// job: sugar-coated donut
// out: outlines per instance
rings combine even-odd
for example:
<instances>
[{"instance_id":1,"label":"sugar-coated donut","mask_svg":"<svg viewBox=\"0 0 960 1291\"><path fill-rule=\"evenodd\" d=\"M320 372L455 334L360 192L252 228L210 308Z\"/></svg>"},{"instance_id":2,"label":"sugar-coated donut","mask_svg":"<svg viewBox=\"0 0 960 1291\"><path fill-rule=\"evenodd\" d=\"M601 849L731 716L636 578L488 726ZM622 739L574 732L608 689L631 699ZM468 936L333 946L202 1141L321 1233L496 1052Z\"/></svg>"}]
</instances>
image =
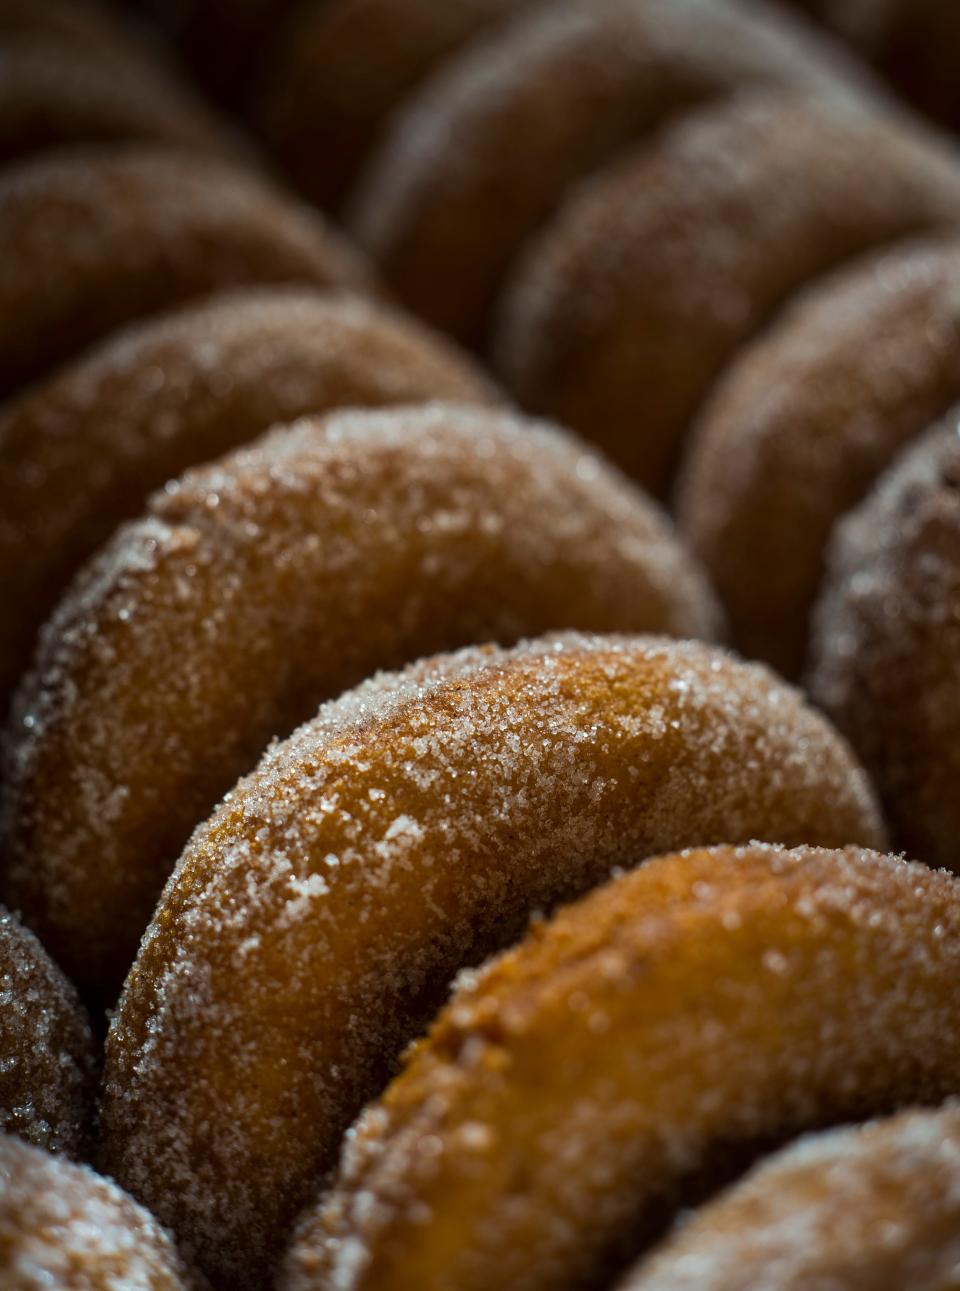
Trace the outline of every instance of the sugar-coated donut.
<instances>
[{"instance_id":1,"label":"sugar-coated donut","mask_svg":"<svg viewBox=\"0 0 960 1291\"><path fill-rule=\"evenodd\" d=\"M698 103L733 93L748 84L787 86L824 98L849 96L858 83L855 71L842 78L815 35L762 5L698 0L575 0L571 3L542 6L455 58L410 101L384 139L358 192L351 225L399 296L417 312L466 341L481 342L503 277L523 245L574 184L632 140L652 135L667 119Z\"/></svg>"},{"instance_id":2,"label":"sugar-coated donut","mask_svg":"<svg viewBox=\"0 0 960 1291\"><path fill-rule=\"evenodd\" d=\"M879 842L884 835L865 778L828 725L772 674L699 643L643 638L569 636L446 658L359 688L273 750L195 834L165 892L126 986L108 1042L103 1133L109 1170L201 1255L218 1287L259 1286L300 1204L335 1158L341 1134L366 1100L382 1087L404 1045L431 1016L454 972L521 934L527 917L662 849L715 838ZM437 1286L413 1263L404 1286Z\"/></svg>"},{"instance_id":3,"label":"sugar-coated donut","mask_svg":"<svg viewBox=\"0 0 960 1291\"><path fill-rule=\"evenodd\" d=\"M14 916L0 907L0 1133L15 1134L47 1150L81 1157L88 1151L93 1119L94 1048L90 1025L74 989L37 940Z\"/></svg>"},{"instance_id":4,"label":"sugar-coated donut","mask_svg":"<svg viewBox=\"0 0 960 1291\"><path fill-rule=\"evenodd\" d=\"M153 148L104 147L50 154L7 170L0 180L0 313L0 395L45 372L117 326L222 287L243 283L299 281L319 285L365 286L369 280L360 262L319 218L251 176L214 159Z\"/></svg>"},{"instance_id":5,"label":"sugar-coated donut","mask_svg":"<svg viewBox=\"0 0 960 1291\"><path fill-rule=\"evenodd\" d=\"M74 49L81 58L109 56L116 62L126 62L132 58L142 57L143 52L136 39L122 22L118 22L115 13L97 0L27 0L0 0L0 44L19 38L40 39L53 43L64 44Z\"/></svg>"},{"instance_id":6,"label":"sugar-coated donut","mask_svg":"<svg viewBox=\"0 0 960 1291\"><path fill-rule=\"evenodd\" d=\"M0 163L5 164L43 149L70 144L140 140L205 151L228 153L234 146L227 131L219 126L200 102L143 58L120 59L114 54L78 53L74 41L31 37L6 37L0 25Z\"/></svg>"},{"instance_id":7,"label":"sugar-coated donut","mask_svg":"<svg viewBox=\"0 0 960 1291\"><path fill-rule=\"evenodd\" d=\"M960 1110L953 1104L939 1111L911 1111L866 1127L811 1135L756 1168L743 1182L690 1219L655 1255L619 1284L619 1291L755 1291L764 1286L782 1291L904 1291L942 1291L955 1285L960 1259Z\"/></svg>"},{"instance_id":8,"label":"sugar-coated donut","mask_svg":"<svg viewBox=\"0 0 960 1291\"><path fill-rule=\"evenodd\" d=\"M381 1291L419 1286L445 1291L564 1289L598 1285L645 1243L668 1211L743 1153L820 1125L864 1118L913 1101L937 1101L960 1088L960 1023L955 1005L960 953L960 888L953 877L876 853L723 846L653 861L567 909L515 950L464 981L391 1088L350 1133L337 1185L301 1227L283 1290Z\"/></svg>"},{"instance_id":9,"label":"sugar-coated donut","mask_svg":"<svg viewBox=\"0 0 960 1291\"><path fill-rule=\"evenodd\" d=\"M874 247L960 219L960 165L944 143L887 117L796 98L749 98L688 118L646 150L613 168L569 202L553 225L533 245L515 279L505 307L498 344L499 366L520 401L582 431L632 474L659 493L668 486L686 427L722 369L786 299L813 278Z\"/></svg>"},{"instance_id":10,"label":"sugar-coated donut","mask_svg":"<svg viewBox=\"0 0 960 1291\"><path fill-rule=\"evenodd\" d=\"M303 7L292 19L267 73L257 115L265 140L302 192L322 206L335 207L347 193L391 113L431 71L461 45L528 6L532 0L464 0L438 5L435 0L318 0Z\"/></svg>"},{"instance_id":11,"label":"sugar-coated donut","mask_svg":"<svg viewBox=\"0 0 960 1291\"><path fill-rule=\"evenodd\" d=\"M873 494L841 524L831 545L822 597L815 611L809 683L813 695L847 733L870 770L884 802L897 845L930 864L960 869L957 847L960 823L956 786L960 768L960 671L956 668L960 643L960 442L955 414L944 426L923 437L885 475Z\"/></svg>"},{"instance_id":12,"label":"sugar-coated donut","mask_svg":"<svg viewBox=\"0 0 960 1291\"><path fill-rule=\"evenodd\" d=\"M857 501L905 442L931 425L960 397L960 241L891 249L832 278L806 295L736 360L707 404L691 437L681 477L678 508L681 526L707 566L731 618L736 644L749 656L765 659L787 676L798 676L806 653L810 615L822 574L824 550L835 522Z\"/></svg>"},{"instance_id":13,"label":"sugar-coated donut","mask_svg":"<svg viewBox=\"0 0 960 1291\"><path fill-rule=\"evenodd\" d=\"M34 672L19 695L9 742L6 892L76 980L86 987L118 990L163 881L195 824L256 760L270 738L314 714L317 704L373 672L442 648L568 626L708 636L718 627L712 596L658 509L576 440L512 415L441 404L387 412L351 413L302 423L186 476L153 498L143 519L122 529L86 569L44 633Z\"/></svg>"},{"instance_id":14,"label":"sugar-coated donut","mask_svg":"<svg viewBox=\"0 0 960 1291\"><path fill-rule=\"evenodd\" d=\"M0 1283L14 1291L201 1291L202 1284L195 1280L180 1260L171 1241L153 1218L111 1181L82 1166L54 1157L15 1139L0 1135Z\"/></svg>"},{"instance_id":15,"label":"sugar-coated donut","mask_svg":"<svg viewBox=\"0 0 960 1291\"><path fill-rule=\"evenodd\" d=\"M192 464L215 457L278 422L339 407L410 403L432 398L495 403L494 390L466 358L410 320L354 297L324 295L300 288L263 288L225 295L120 333L48 382L36 386L0 412L0 582L4 589L4 616L0 625L0 708L23 669L39 628L74 572L123 520L139 512L148 493Z\"/></svg>"}]
</instances>

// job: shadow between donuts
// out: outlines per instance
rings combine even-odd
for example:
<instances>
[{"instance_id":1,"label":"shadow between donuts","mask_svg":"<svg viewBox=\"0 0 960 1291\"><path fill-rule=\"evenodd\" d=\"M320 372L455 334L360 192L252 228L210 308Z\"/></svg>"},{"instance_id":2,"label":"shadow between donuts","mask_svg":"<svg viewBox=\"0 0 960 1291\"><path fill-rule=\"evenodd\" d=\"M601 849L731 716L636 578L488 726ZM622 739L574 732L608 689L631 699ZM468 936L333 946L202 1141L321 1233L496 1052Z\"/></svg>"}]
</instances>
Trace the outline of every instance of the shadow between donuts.
<instances>
[{"instance_id":1,"label":"shadow between donuts","mask_svg":"<svg viewBox=\"0 0 960 1291\"><path fill-rule=\"evenodd\" d=\"M865 777L830 727L774 676L702 644L651 639L574 636L445 657L359 687L272 751L193 837L166 889L127 982L108 1040L103 1112L105 1167L174 1231L219 1286L258 1286L277 1256L290 1223L319 1177L334 1161L342 1133L364 1102L381 1088L402 1049L432 1015L454 972L520 935L531 911L546 909L644 857L701 838L883 842L883 831Z\"/></svg>"}]
</instances>

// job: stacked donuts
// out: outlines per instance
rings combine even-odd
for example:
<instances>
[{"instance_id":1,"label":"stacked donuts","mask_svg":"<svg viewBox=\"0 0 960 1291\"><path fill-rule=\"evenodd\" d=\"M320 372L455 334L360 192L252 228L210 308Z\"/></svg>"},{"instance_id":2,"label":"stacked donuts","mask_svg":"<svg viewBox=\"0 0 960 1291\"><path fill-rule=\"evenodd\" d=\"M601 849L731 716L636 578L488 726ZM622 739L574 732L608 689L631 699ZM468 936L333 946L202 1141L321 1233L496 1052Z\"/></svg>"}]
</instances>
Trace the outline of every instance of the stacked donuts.
<instances>
[{"instance_id":1,"label":"stacked donuts","mask_svg":"<svg viewBox=\"0 0 960 1291\"><path fill-rule=\"evenodd\" d=\"M172 28L197 77L257 133L256 146L185 86L148 22L135 32L92 3L0 1L0 578L8 595L0 635L0 705L8 711L0 818L0 1103L0 1278L19 1288L296 1291L527 1288L942 1288L955 1276L960 1165L960 892L950 777L960 761L960 446L956 438L960 166L952 148L802 19L752 0L312 0L272 5L183 0ZM268 176L276 161L311 206ZM344 237L314 207L342 216Z\"/></svg>"}]
</instances>

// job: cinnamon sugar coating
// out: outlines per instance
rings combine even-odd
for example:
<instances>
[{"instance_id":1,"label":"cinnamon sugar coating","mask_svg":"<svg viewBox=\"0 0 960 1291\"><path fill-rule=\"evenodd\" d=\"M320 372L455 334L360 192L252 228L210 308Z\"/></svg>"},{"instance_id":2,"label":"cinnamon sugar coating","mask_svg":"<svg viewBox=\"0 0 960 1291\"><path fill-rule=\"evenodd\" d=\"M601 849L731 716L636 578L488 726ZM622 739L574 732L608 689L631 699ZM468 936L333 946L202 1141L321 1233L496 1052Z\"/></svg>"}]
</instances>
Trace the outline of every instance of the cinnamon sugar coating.
<instances>
[{"instance_id":1,"label":"cinnamon sugar coating","mask_svg":"<svg viewBox=\"0 0 960 1291\"><path fill-rule=\"evenodd\" d=\"M774 676L697 642L573 635L446 657L361 686L272 750L194 835L166 889L125 988L110 1035L105 1080L104 1131L108 1168L199 1254L216 1286L260 1286L298 1209L336 1156L342 1132L366 1100L382 1088L404 1046L431 1017L455 971L519 936L530 916L663 849L717 838L881 842L884 834L865 777L827 724ZM404 1286L433 1286L414 1263Z\"/></svg>"},{"instance_id":2,"label":"cinnamon sugar coating","mask_svg":"<svg viewBox=\"0 0 960 1291\"><path fill-rule=\"evenodd\" d=\"M140 511L150 491L189 467L250 440L275 423L340 407L410 403L432 398L495 403L495 392L473 364L440 338L394 312L358 298L287 287L231 292L122 332L0 411L0 581L4 588L4 616L0 624L0 707L25 667L38 630L77 569L122 521Z\"/></svg>"},{"instance_id":3,"label":"cinnamon sugar coating","mask_svg":"<svg viewBox=\"0 0 960 1291\"><path fill-rule=\"evenodd\" d=\"M562 912L513 951L464 979L399 1078L351 1131L336 1185L303 1224L288 1265L284 1291L368 1291L415 1286L464 1291L502 1285L521 1291L599 1286L671 1210L738 1154L820 1125L859 1119L916 1101L935 1101L957 1092L960 1037L955 1000L960 951L960 891L954 877L872 852L752 846L689 852L650 862Z\"/></svg>"}]
</instances>

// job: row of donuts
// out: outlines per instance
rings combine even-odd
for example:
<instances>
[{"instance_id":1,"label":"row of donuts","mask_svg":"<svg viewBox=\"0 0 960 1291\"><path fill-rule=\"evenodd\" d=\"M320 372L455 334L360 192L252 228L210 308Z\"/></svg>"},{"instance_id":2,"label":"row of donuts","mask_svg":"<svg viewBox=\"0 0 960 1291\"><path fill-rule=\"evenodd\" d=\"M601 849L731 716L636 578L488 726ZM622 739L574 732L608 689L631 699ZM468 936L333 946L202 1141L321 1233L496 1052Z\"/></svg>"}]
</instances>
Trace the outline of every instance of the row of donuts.
<instances>
[{"instance_id":1,"label":"row of donuts","mask_svg":"<svg viewBox=\"0 0 960 1291\"><path fill-rule=\"evenodd\" d=\"M273 751L191 841L151 923L109 1036L100 1161L163 1219L219 1286L264 1285L294 1216L336 1154L341 1134L436 1008L454 971L516 937L527 916L648 855L713 838L883 846L883 831L865 779L832 731L779 682L712 649L605 638L569 638L435 661L360 687ZM178 809L180 788L212 760L225 788L266 742L366 672L463 640L511 637L561 624L713 636L719 619L703 580L655 510L583 447L502 413L436 406L425 410L342 416L287 431L175 483L96 558L59 611L17 709L12 778L35 795L18 813L26 836L56 816L62 792L78 801L46 835L59 857L47 871L44 845L32 854L52 917L74 920L77 976L98 986L97 889L104 857L123 867L113 917L138 907L140 852L129 836L152 837ZM792 1018L800 1034L782 1102L764 1097L784 1075L767 1070L743 1093L738 1125L746 1142L957 1093L950 988L957 946L954 881L874 856L755 850L701 854L645 866L552 924L540 959L542 935L461 988L402 1081L353 1133L341 1182L304 1224L286 1275L294 1286L410 1285L489 1286L509 1251L520 1287L591 1275L641 1236L643 1195L634 1164L617 1156L626 1111L612 1070L602 1075L611 1128L598 1137L569 1022L623 1036L631 1082L643 1058L612 1002L654 952L649 911L676 921L694 964L688 991L761 977L770 1019ZM401 403L432 393L493 403L497 395L463 358L373 306L287 292L224 300L141 328L85 355L36 422L96 427L112 400L85 401L120 371L130 400L103 440L139 446L161 423L128 432L184 361L190 371L162 421L240 385L235 403L216 407L200 459L232 445L215 437L260 390L345 383L331 338L305 355L288 347L312 309L337 318L341 365L379 323L396 370L382 380ZM164 1239L111 1188L10 1145L11 1169L28 1181L10 1197L56 1195L58 1170L77 1190L78 1232L93 1212L127 1283L131 1222L148 1287L187 1284ZM509 1099L533 1107L550 1064L570 1074L526 1146L551 1118L556 1130L520 1168L501 1152L516 1122ZM747 917L746 954L703 969L691 917L728 933L768 870L769 905ZM204 787L168 833L135 936L182 841L221 791ZM566 1124L571 1175L605 1218L590 1240L566 1219L584 1208L551 1182ZM265 375L243 382L260 342L244 339L243 310L275 309L278 344ZM245 440L275 419L366 399L351 386L342 400L306 392L236 435ZM820 1016L826 984L852 959L860 973L848 1016ZM826 1045L868 1007L884 1019L868 1055ZM531 1161L541 1167L526 1216L498 1222L513 1206L505 1168L527 1178ZM522 991L526 959L531 983L548 967L542 1032ZM606 959L622 912L640 940L615 965ZM458 1213L477 1160L490 1209ZM136 464L133 503L184 463L166 459L144 485ZM545 1062L524 1085L508 1037ZM905 1257L943 1256L918 1228L904 1238ZM785 903L811 937L769 931ZM205 385L191 366L199 338L213 336ZM769 978L806 994L786 1015ZM663 970L683 977L686 962L667 936ZM710 1125L690 1150L689 1171L711 1155ZM183 735L155 727L201 711L202 720ZM160 806L145 826L126 815L152 796ZM758 1036L702 1057L724 1065ZM729 888L729 906L709 911L710 883ZM567 942L580 924L600 963ZM696 1090L670 1126L695 1124ZM583 1152L599 1142L609 1154L588 1173ZM74 844L70 811L95 828ZM94 472L82 450L63 470ZM649 1195L679 1181L659 1169ZM550 1240L526 1253L518 1232ZM805 877L785 896L780 881L795 871ZM836 1055L808 1086L801 1075ZM332 348L325 382L312 376ZM660 1098L678 1082L663 1072Z\"/></svg>"}]
</instances>

